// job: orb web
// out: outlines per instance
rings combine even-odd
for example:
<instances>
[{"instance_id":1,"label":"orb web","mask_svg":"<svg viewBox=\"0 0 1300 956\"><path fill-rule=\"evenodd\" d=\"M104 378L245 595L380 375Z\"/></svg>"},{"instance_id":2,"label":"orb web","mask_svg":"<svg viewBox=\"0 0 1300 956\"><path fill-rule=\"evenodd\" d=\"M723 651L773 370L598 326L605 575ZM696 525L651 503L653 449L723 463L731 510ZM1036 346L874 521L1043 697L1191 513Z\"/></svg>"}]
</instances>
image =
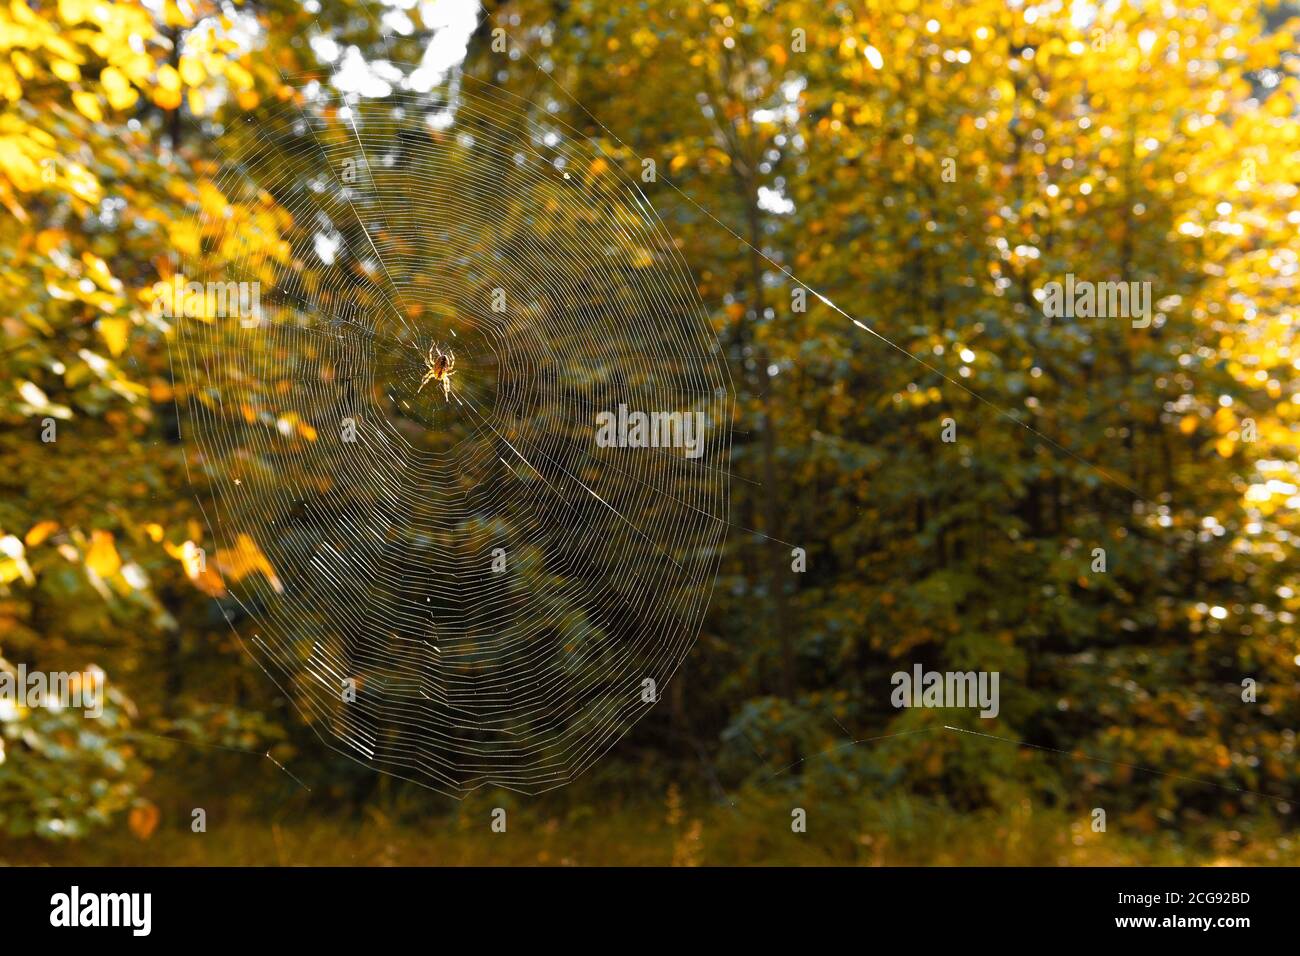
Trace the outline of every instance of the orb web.
<instances>
[{"instance_id":1,"label":"orb web","mask_svg":"<svg viewBox=\"0 0 1300 956\"><path fill-rule=\"evenodd\" d=\"M456 795L487 784L532 793L562 785L591 764L652 707L699 633L727 524L727 450L731 384L696 288L664 226L633 178L535 105L488 86L444 102L412 92L308 110L290 102L230 127L219 139L218 189L256 213L233 216L222 202L205 197L194 222L202 247L182 262L183 280L203 292L203 309L176 309L173 355L182 436L240 640L328 744L373 768ZM697 445L598 440L597 414L696 415ZM449 397L427 374L434 345L456 356Z\"/></svg>"}]
</instances>

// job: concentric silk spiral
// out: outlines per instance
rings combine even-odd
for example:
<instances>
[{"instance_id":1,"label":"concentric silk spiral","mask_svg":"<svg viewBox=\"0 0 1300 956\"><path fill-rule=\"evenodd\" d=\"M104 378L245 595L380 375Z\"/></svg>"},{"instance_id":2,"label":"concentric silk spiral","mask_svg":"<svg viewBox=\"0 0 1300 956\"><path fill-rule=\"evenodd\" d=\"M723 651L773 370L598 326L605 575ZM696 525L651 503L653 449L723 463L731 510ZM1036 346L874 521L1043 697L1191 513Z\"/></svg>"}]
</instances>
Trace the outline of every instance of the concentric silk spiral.
<instances>
[{"instance_id":1,"label":"concentric silk spiral","mask_svg":"<svg viewBox=\"0 0 1300 956\"><path fill-rule=\"evenodd\" d=\"M608 157L535 105L488 88L460 91L452 105L409 92L327 108L289 102L232 126L221 137L220 191L262 211L238 216L200 190L196 252L185 257L173 290L174 366L182 435L198 500L209 522L211 562L228 591L222 599L241 640L327 743L371 767L456 795L487 785L533 793L562 785L589 766L658 701L701 628L727 524L727 469L731 384L695 284L642 188L637 157ZM455 354L449 392L426 379L433 347Z\"/></svg>"}]
</instances>

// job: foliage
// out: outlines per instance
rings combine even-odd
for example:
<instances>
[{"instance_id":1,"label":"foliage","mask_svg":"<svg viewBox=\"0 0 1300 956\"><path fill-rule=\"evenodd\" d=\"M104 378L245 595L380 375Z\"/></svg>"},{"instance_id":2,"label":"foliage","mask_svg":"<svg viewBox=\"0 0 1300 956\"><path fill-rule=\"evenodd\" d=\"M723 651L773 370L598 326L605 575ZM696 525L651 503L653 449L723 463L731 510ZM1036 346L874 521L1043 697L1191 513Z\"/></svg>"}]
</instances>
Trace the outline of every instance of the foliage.
<instances>
[{"instance_id":1,"label":"foliage","mask_svg":"<svg viewBox=\"0 0 1300 956\"><path fill-rule=\"evenodd\" d=\"M31 708L9 700L0 701L0 832L13 837L35 836L57 839L75 839L110 821L113 816L138 801L140 785L148 774L127 734L135 708L117 689L105 686L95 719L87 719L82 711L59 706L56 701L43 701ZM84 679L104 681L104 672L87 668ZM0 669L15 676L14 667L0 657ZM13 750L22 752L21 759L6 759Z\"/></svg>"}]
</instances>

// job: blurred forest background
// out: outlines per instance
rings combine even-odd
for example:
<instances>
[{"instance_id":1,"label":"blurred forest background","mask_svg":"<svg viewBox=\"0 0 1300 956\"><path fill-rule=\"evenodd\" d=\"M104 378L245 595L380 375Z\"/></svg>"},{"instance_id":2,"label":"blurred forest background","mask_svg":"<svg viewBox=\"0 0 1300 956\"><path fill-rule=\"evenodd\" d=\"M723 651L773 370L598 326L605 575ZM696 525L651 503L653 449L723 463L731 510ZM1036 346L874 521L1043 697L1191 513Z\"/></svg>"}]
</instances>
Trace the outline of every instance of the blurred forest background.
<instances>
[{"instance_id":1,"label":"blurred forest background","mask_svg":"<svg viewBox=\"0 0 1300 956\"><path fill-rule=\"evenodd\" d=\"M919 0L820 2L490 2L478 12L458 2L9 0L0 18L0 667L105 671L109 695L104 717L0 705L0 863L1061 863L1300 862L1296 817L1299 636L1296 294L1300 240L1300 61L1295 4ZM733 528L701 639L660 702L591 772L543 798L480 792L460 803L363 769L326 748L239 648L220 611L229 580L258 571L243 555L216 553L202 573L185 556L206 543L178 436L166 322L149 305L177 250L207 254L193 210L218 210L306 274L317 263L272 197L224 196L214 180L213 138L225 123L297 100L302 110L337 109L340 85L380 99L402 78L392 63L417 64L453 91L491 82L533 102L536 118L579 129L639 182L643 156L657 159L660 180L642 184L691 267L737 386L731 511ZM1000 716L890 707L890 675L912 667L1001 672ZM1046 319L1035 292L1065 277L1151 282L1154 317L1149 329L1108 318ZM812 294L798 312L787 270L913 356L862 330ZM284 77L319 79L322 95L310 101ZM491 807L510 811L507 834L489 831ZM807 549L805 573L772 538ZM792 808L808 811L807 833L791 833ZM1107 810L1107 831L1092 830L1093 807ZM505 53L491 49L496 26L510 37Z\"/></svg>"}]
</instances>

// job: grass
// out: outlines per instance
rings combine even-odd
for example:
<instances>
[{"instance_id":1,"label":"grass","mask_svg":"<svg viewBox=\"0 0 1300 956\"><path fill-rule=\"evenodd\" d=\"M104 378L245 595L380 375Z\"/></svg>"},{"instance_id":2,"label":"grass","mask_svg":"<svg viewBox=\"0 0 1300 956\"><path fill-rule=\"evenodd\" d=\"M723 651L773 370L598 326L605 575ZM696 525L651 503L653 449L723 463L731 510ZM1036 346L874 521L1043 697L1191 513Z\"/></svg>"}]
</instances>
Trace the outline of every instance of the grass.
<instances>
[{"instance_id":1,"label":"grass","mask_svg":"<svg viewBox=\"0 0 1300 956\"><path fill-rule=\"evenodd\" d=\"M32 840L0 842L0 863L23 865L445 866L688 865L978 865L1075 866L1104 865L1300 865L1300 841L1275 835L1248 837L1238 831L1207 830L1195 835L1129 832L1123 821L1113 822L1106 833L1093 832L1088 819L1034 808L1029 801L964 815L906 798L807 806L807 833L792 833L790 801L770 794L749 795L742 804L688 803L672 787L662 800L600 807L576 803L554 813L515 798L478 797L424 816L373 807L351 819L282 811L272 818L211 811L206 833L191 833L188 813L175 812L145 839L125 824L80 842L55 844ZM489 823L495 802L508 806L505 833L493 832Z\"/></svg>"}]
</instances>

